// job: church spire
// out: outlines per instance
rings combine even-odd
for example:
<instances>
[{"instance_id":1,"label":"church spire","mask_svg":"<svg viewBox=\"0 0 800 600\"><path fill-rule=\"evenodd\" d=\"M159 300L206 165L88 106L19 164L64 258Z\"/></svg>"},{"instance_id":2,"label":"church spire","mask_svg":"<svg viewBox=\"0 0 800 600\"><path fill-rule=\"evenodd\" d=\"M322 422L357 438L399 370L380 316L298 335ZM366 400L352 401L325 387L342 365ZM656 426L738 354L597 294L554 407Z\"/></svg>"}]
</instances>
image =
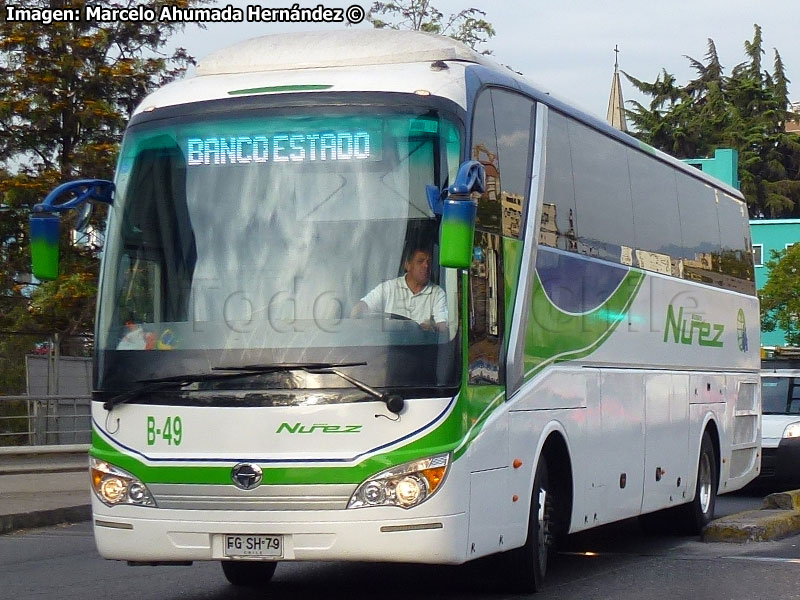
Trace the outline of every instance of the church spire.
<instances>
[{"instance_id":1,"label":"church spire","mask_svg":"<svg viewBox=\"0 0 800 600\"><path fill-rule=\"evenodd\" d=\"M624 109L624 103L621 84L618 67L618 59L619 49L615 44L615 64L611 90L607 113L607 121L614 127L622 131L627 131L627 127Z\"/></svg>"}]
</instances>

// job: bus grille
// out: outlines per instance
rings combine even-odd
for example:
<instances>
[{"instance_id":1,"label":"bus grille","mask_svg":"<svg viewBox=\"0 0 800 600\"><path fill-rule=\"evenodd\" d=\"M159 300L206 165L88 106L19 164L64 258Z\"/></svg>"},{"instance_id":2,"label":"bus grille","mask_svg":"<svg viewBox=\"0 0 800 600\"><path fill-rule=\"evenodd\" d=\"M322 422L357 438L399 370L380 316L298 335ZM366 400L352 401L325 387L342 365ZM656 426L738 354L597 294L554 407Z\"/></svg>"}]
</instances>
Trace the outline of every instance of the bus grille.
<instances>
[{"instance_id":1,"label":"bus grille","mask_svg":"<svg viewBox=\"0 0 800 600\"><path fill-rule=\"evenodd\" d=\"M148 486L158 507L166 509L195 510L291 511L304 510L345 510L349 500L356 488L356 484L286 485L263 485L252 490L242 490L230 485L172 484L149 484Z\"/></svg>"}]
</instances>

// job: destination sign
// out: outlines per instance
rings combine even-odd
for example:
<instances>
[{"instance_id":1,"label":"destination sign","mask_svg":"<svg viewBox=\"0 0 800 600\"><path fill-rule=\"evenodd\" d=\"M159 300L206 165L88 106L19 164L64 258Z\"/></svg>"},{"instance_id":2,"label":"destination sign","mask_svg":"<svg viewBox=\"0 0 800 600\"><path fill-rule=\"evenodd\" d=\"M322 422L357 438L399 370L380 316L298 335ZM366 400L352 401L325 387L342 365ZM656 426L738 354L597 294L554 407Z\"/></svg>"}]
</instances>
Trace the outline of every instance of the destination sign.
<instances>
[{"instance_id":1,"label":"destination sign","mask_svg":"<svg viewBox=\"0 0 800 600\"><path fill-rule=\"evenodd\" d=\"M373 146L370 132L362 130L352 131L330 131L314 133L283 133L269 136L263 135L243 135L212 137L195 137L187 139L186 155L189 166L206 165L241 164L276 162L299 163L379 159L373 152Z\"/></svg>"}]
</instances>

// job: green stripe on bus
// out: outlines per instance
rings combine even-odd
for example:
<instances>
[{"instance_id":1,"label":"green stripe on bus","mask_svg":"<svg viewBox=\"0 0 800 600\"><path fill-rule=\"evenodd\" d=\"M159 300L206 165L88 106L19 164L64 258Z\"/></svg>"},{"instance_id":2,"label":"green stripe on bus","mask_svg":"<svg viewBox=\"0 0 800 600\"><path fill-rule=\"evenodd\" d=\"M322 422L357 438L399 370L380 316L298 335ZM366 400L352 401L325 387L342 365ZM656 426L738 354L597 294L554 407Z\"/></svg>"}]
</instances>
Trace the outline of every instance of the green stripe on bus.
<instances>
[{"instance_id":1,"label":"green stripe on bus","mask_svg":"<svg viewBox=\"0 0 800 600\"><path fill-rule=\"evenodd\" d=\"M436 454L453 451L462 436L453 434L461 431L461 411L457 407L448 419L429 434L401 448L371 457L356 465L338 466L334 465L312 466L307 463L294 466L273 466L257 460L241 460L232 459L223 465L195 465L176 456L172 464L148 464L145 459L135 456L112 444L94 429L92 436L91 456L106 461L129 472L147 484L158 483L189 484L232 484L231 468L239 462L251 462L259 464L264 471L264 484L298 484L359 483L374 474L392 466Z\"/></svg>"},{"instance_id":2,"label":"green stripe on bus","mask_svg":"<svg viewBox=\"0 0 800 600\"><path fill-rule=\"evenodd\" d=\"M582 358L594 352L614 331L624 319L645 278L643 273L631 270L626 275L615 292L599 308L584 314L569 314L559 309L549 300L537 275L535 281L531 309L531 315L526 336L525 357L525 380L529 379L549 364Z\"/></svg>"}]
</instances>

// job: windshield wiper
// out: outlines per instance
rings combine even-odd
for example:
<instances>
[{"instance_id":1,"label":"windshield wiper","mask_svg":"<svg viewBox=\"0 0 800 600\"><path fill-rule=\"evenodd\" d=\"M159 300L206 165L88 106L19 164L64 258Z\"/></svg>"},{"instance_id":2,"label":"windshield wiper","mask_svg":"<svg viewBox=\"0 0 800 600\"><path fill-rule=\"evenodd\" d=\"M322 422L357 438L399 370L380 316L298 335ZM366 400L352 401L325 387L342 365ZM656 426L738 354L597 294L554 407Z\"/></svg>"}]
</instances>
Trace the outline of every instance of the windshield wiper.
<instances>
[{"instance_id":1,"label":"windshield wiper","mask_svg":"<svg viewBox=\"0 0 800 600\"><path fill-rule=\"evenodd\" d=\"M313 374L334 374L347 381L354 386L386 404L388 411L398 415L404 407L404 399L397 394L382 393L357 379L338 370L339 367L366 366L367 362L325 363L310 363L261 364L236 367L217 367L212 370L239 371L246 373L266 373L295 370L301 370Z\"/></svg>"},{"instance_id":2,"label":"windshield wiper","mask_svg":"<svg viewBox=\"0 0 800 600\"><path fill-rule=\"evenodd\" d=\"M200 373L179 375L157 378L137 380L137 383L147 384L118 395L110 399L103 404L103 408L110 411L114 406L128 402L147 393L174 388L179 388L192 383L206 381L215 381L239 378L262 374L262 371L253 370L239 372L227 373Z\"/></svg>"},{"instance_id":3,"label":"windshield wiper","mask_svg":"<svg viewBox=\"0 0 800 600\"><path fill-rule=\"evenodd\" d=\"M179 388L195 382L225 380L286 371L300 370L313 374L335 374L361 390L385 403L389 411L397 415L404 408L404 399L396 394L385 394L338 370L338 368L354 366L365 366L367 362L320 363L308 362L306 363L279 363L224 367L214 367L211 371L228 371L216 373L197 373L138 380L143 386L118 395L105 402L103 408L110 411L114 406L128 402L145 394L166 389Z\"/></svg>"},{"instance_id":4,"label":"windshield wiper","mask_svg":"<svg viewBox=\"0 0 800 600\"><path fill-rule=\"evenodd\" d=\"M300 363L268 363L239 366L221 367L214 367L211 371L239 371L259 373L267 373L288 371L295 370L308 370L325 369L355 366L366 366L367 362L344 362L340 363L322 362L302 362Z\"/></svg>"}]
</instances>

